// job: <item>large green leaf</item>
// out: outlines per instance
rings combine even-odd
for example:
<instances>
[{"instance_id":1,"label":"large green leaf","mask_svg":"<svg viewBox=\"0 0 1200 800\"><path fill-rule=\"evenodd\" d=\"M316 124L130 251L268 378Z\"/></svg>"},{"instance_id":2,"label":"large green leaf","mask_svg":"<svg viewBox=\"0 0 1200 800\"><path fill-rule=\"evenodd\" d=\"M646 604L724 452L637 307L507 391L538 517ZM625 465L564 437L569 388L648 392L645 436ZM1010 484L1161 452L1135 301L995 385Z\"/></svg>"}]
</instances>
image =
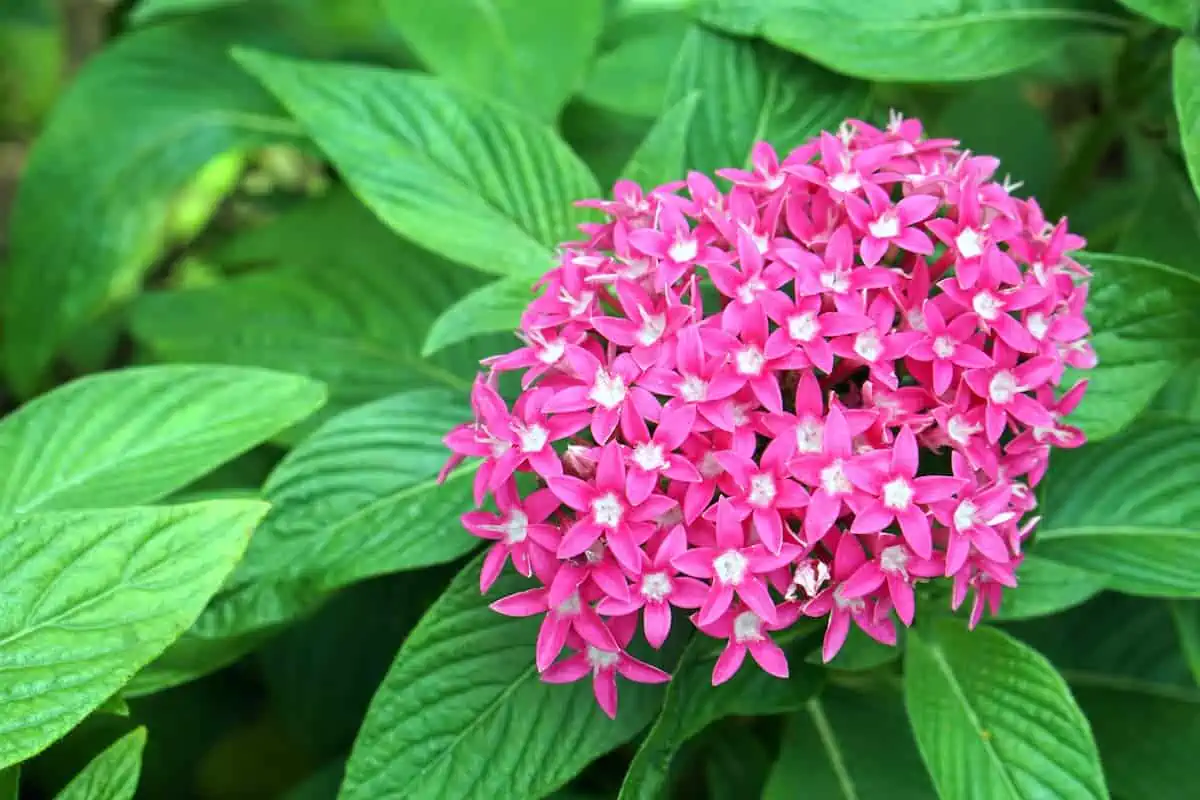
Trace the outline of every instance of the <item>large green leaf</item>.
<instances>
[{"instance_id":1,"label":"large green leaf","mask_svg":"<svg viewBox=\"0 0 1200 800\"><path fill-rule=\"evenodd\" d=\"M1079 376L1089 378L1089 390L1071 418L1093 441L1117 434L1139 415L1178 368L1200 355L1200 277L1144 259L1087 253L1080 258L1095 271L1086 312L1093 329L1092 343L1100 360L1096 367Z\"/></svg>"},{"instance_id":2,"label":"large green leaf","mask_svg":"<svg viewBox=\"0 0 1200 800\"><path fill-rule=\"evenodd\" d=\"M400 240L380 225L362 220L365 210L351 198L325 200L320 211L301 210L268 235L222 254L231 263L283 263L281 268L253 273L208 288L147 294L133 306L133 334L162 358L174 361L198 361L256 365L309 375L326 383L331 398L323 417L406 389L437 386L466 394L480 357L494 351L494 342L486 341L446 348L430 359L420 357L420 348L437 313L480 283L479 277ZM334 228L340 221L346 222L348 239L335 238L321 245L318 233L305 237L306 224L321 232ZM314 251L307 256L297 252L310 243Z\"/></svg>"},{"instance_id":3,"label":"large green leaf","mask_svg":"<svg viewBox=\"0 0 1200 800\"><path fill-rule=\"evenodd\" d=\"M532 280L526 277L511 277L500 279L471 291L441 313L433 323L422 347L422 353L427 356L441 351L450 346L484 334L501 332L514 333L518 328L522 313L536 295ZM513 346L517 346L517 340L513 338Z\"/></svg>"},{"instance_id":4,"label":"large green leaf","mask_svg":"<svg viewBox=\"0 0 1200 800\"><path fill-rule=\"evenodd\" d=\"M385 0L392 21L411 48L432 72L459 86L509 103L544 118L553 119L568 97L578 89L591 60L603 24L604 0L489 0L443 0L435 5L407 0Z\"/></svg>"},{"instance_id":5,"label":"large green leaf","mask_svg":"<svg viewBox=\"0 0 1200 800\"><path fill-rule=\"evenodd\" d=\"M967 800L987 798L1108 798L1092 732L1063 679L1045 658L999 630L983 627L971 632L959 620L943 619L910 633L905 665L905 702L918 746L940 797Z\"/></svg>"},{"instance_id":6,"label":"large green leaf","mask_svg":"<svg viewBox=\"0 0 1200 800\"><path fill-rule=\"evenodd\" d=\"M129 800L136 792L141 769L142 755L146 741L146 728L139 727L116 741L96 757L56 796L56 800Z\"/></svg>"},{"instance_id":7,"label":"large green leaf","mask_svg":"<svg viewBox=\"0 0 1200 800\"><path fill-rule=\"evenodd\" d=\"M451 87L428 75L359 66L294 61L241 50L238 60L270 89L324 151L357 194L392 228L428 249L481 270L499 274L539 275L549 266L553 248L561 241L577 238L576 225L587 217L572 203L597 194L595 180L588 169L551 128L502 105Z\"/></svg>"},{"instance_id":8,"label":"large green leaf","mask_svg":"<svg viewBox=\"0 0 1200 800\"><path fill-rule=\"evenodd\" d=\"M1175 106L1180 128L1180 139L1192 184L1198 196L1200 196L1200 41L1187 36L1179 38L1173 53L1173 90Z\"/></svg>"},{"instance_id":9,"label":"large green leaf","mask_svg":"<svg viewBox=\"0 0 1200 800\"><path fill-rule=\"evenodd\" d=\"M139 0L130 15L131 22L139 24L178 14L186 14L212 10L239 4L247 0Z\"/></svg>"},{"instance_id":10,"label":"large green leaf","mask_svg":"<svg viewBox=\"0 0 1200 800\"><path fill-rule=\"evenodd\" d=\"M0 800L19 800L20 770L20 765L15 765L0 770Z\"/></svg>"},{"instance_id":11,"label":"large green leaf","mask_svg":"<svg viewBox=\"0 0 1200 800\"><path fill-rule=\"evenodd\" d=\"M304 377L259 369L213 366L151 366L99 374L76 380L26 405L0 423L0 512L19 513L36 510L111 507L155 501L186 485L239 454L308 416L324 402L325 390L320 384Z\"/></svg>"},{"instance_id":12,"label":"large green leaf","mask_svg":"<svg viewBox=\"0 0 1200 800\"><path fill-rule=\"evenodd\" d=\"M778 758L768 778L761 800L793 800L798 797L811 797L826 800L928 800L933 791L918 754L900 698L887 690L857 693L831 687L806 703L804 709L790 717L784 730Z\"/></svg>"},{"instance_id":13,"label":"large green leaf","mask_svg":"<svg viewBox=\"0 0 1200 800\"><path fill-rule=\"evenodd\" d=\"M371 705L348 762L340 800L404 797L413 800L492 800L497 797L545 797L598 757L632 738L651 720L661 701L664 688L621 681L618 719L610 721L596 706L588 680L569 685L551 685L540 682L532 659L540 620L505 618L487 608L491 601L529 586L519 577L507 572L486 598L479 595L479 559L460 573L409 636Z\"/></svg>"},{"instance_id":14,"label":"large green leaf","mask_svg":"<svg viewBox=\"0 0 1200 800\"><path fill-rule=\"evenodd\" d=\"M1146 682L1187 686L1194 685L1183 651L1181 637L1166 600L1134 597L1113 592L1104 592L1085 603L1058 615L1029 621L1003 624L1005 629L1047 657L1063 674L1075 679L1080 675L1114 675L1133 678Z\"/></svg>"},{"instance_id":15,"label":"large green leaf","mask_svg":"<svg viewBox=\"0 0 1200 800\"><path fill-rule=\"evenodd\" d=\"M668 83L666 102L674 105L696 91L701 95L691 126L686 167L707 172L722 167L741 167L747 163L753 143L764 139L785 153L822 129L833 129L845 118L860 113L866 106L867 85L832 73L764 44L733 39L697 26L688 31Z\"/></svg>"},{"instance_id":16,"label":"large green leaf","mask_svg":"<svg viewBox=\"0 0 1200 800\"><path fill-rule=\"evenodd\" d=\"M222 41L199 34L206 29L180 24L138 31L123 37L90 60L57 107L30 154L12 217L12 259L5 296L7 362L11 380L25 394L35 391L58 347L112 298L133 292L159 252L174 197L205 164L223 152L296 135L296 125L282 118L271 99L229 60ZM62 210L69 197L70 213Z\"/></svg>"},{"instance_id":17,"label":"large green leaf","mask_svg":"<svg viewBox=\"0 0 1200 800\"><path fill-rule=\"evenodd\" d=\"M1108 587L1133 594L1181 596L1200 596L1200 490L1192 468L1200 456L1200 425L1166 422L1157 425L1141 424L1112 440L1054 454L1052 472L1044 490L1041 521L1033 550L1037 555L1104 575Z\"/></svg>"},{"instance_id":18,"label":"large green leaf","mask_svg":"<svg viewBox=\"0 0 1200 800\"><path fill-rule=\"evenodd\" d=\"M263 491L273 509L257 532L237 574L237 583L253 580L311 578L327 590L375 575L450 561L471 550L478 542L461 528L458 517L475 507L471 489L475 470L468 465L457 470L441 485L435 478L450 454L441 440L449 429L470 419L470 410L462 398L441 390L402 393L350 411L332 419L290 453L270 475Z\"/></svg>"},{"instance_id":19,"label":"large green leaf","mask_svg":"<svg viewBox=\"0 0 1200 800\"><path fill-rule=\"evenodd\" d=\"M764 716L801 708L821 686L821 670L803 663L801 656L809 642L803 640L790 649L790 678L782 680L764 672L749 658L735 676L719 686L710 685L715 662L714 641L697 635L689 644L668 687L661 711L630 765L620 790L620 800L653 800L659 797L666 786L672 760L682 746L712 723L729 716ZM804 636L804 629L799 627L791 631L794 636Z\"/></svg>"},{"instance_id":20,"label":"large green leaf","mask_svg":"<svg viewBox=\"0 0 1200 800\"><path fill-rule=\"evenodd\" d=\"M6 676L0 687L0 769L37 753L99 706L193 622L241 556L251 530L267 509L264 503L249 501L217 501L169 507L75 512L38 512L0 522L0 563L6 565L1 582L5 601L0 607L0 671Z\"/></svg>"},{"instance_id":21,"label":"large green leaf","mask_svg":"<svg viewBox=\"0 0 1200 800\"><path fill-rule=\"evenodd\" d=\"M622 172L622 177L636 182L648 189L670 182L684 179L688 141L693 118L700 97L699 93L694 92L687 95L662 113L635 152Z\"/></svg>"},{"instance_id":22,"label":"large green leaf","mask_svg":"<svg viewBox=\"0 0 1200 800\"><path fill-rule=\"evenodd\" d=\"M1178 28L1185 31L1194 30L1200 22L1200 6L1192 0L1118 0L1124 5L1130 9L1162 25Z\"/></svg>"},{"instance_id":23,"label":"large green leaf","mask_svg":"<svg viewBox=\"0 0 1200 800\"><path fill-rule=\"evenodd\" d=\"M618 25L610 36L617 41L612 48L598 55L582 90L581 97L590 104L607 110L649 118L655 117L662 111L666 82L674 61L689 25L686 17L674 14L658 14L647 18L643 17Z\"/></svg>"},{"instance_id":24,"label":"large green leaf","mask_svg":"<svg viewBox=\"0 0 1200 800\"><path fill-rule=\"evenodd\" d=\"M1120 32L1126 25L1121 18L1091 10L1087 0L943 0L917 3L910 0L875 0L850 4L839 0L700 0L700 18L710 25L734 33L760 35L781 47L803 55L837 72L872 80L916 82L937 82L978 80L1020 70L1056 52L1073 37L1099 31Z\"/></svg>"},{"instance_id":25,"label":"large green leaf","mask_svg":"<svg viewBox=\"0 0 1200 800\"><path fill-rule=\"evenodd\" d=\"M1019 585L1016 589L1005 591L1000 613L996 618L1011 620L1033 618L1057 613L1085 602L1105 588L1108 579L1105 574L1099 574L1040 557L1035 554L1027 554L1017 573Z\"/></svg>"},{"instance_id":26,"label":"large green leaf","mask_svg":"<svg viewBox=\"0 0 1200 800\"><path fill-rule=\"evenodd\" d=\"M1119 679L1093 679L1072 683L1073 691L1090 722L1102 756L1106 775L1114 797L1124 800L1147 798L1166 800L1185 800L1194 795L1194 756L1200 749L1200 692Z\"/></svg>"}]
</instances>

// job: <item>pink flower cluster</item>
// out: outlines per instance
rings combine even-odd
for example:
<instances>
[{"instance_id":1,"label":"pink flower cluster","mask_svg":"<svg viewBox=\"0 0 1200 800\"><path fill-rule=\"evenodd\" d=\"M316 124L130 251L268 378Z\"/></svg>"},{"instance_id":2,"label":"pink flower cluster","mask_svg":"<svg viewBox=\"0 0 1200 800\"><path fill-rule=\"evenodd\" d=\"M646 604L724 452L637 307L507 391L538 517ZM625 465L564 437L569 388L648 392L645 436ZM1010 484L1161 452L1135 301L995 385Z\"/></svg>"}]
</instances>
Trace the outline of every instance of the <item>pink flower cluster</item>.
<instances>
[{"instance_id":1,"label":"pink flower cluster","mask_svg":"<svg viewBox=\"0 0 1200 800\"><path fill-rule=\"evenodd\" d=\"M1035 524L1033 487L1044 475L1051 446L1078 447L1084 436L1063 420L1084 394L1084 382L1060 394L1065 367L1089 368L1095 361L1084 316L1088 272L1067 255L1084 244L1061 223L1048 223L1036 202L1012 196L1013 186L991 180L999 161L960 150L954 140L924 138L920 122L894 117L884 130L853 119L792 151L782 162L766 143L754 146L751 170L718 170L731 187L723 192L702 173L649 191L618 181L612 201L585 201L608 221L582 226L586 241L567 244L522 317L519 350L487 359L471 396L475 419L449 433L450 469L466 458L479 458L474 499L494 498L495 511L473 510L462 519L469 532L495 542L482 565L481 587L486 593L507 562L539 585L493 603L501 615L543 617L534 659L544 681L565 682L592 676L597 700L607 714L616 715L616 675L642 683L666 681L669 675L626 652L638 626L653 649L665 642L678 607L702 633L728 642L713 671L714 685L730 679L748 654L770 675L787 676L788 660L771 635L803 617L828 619L822 657L834 658L853 624L880 643L896 643L895 621L913 623L916 583L951 578L956 610L973 589L972 626L1015 582L1023 544ZM510 409L498 392L498 373L520 371L522 392Z\"/></svg>"}]
</instances>

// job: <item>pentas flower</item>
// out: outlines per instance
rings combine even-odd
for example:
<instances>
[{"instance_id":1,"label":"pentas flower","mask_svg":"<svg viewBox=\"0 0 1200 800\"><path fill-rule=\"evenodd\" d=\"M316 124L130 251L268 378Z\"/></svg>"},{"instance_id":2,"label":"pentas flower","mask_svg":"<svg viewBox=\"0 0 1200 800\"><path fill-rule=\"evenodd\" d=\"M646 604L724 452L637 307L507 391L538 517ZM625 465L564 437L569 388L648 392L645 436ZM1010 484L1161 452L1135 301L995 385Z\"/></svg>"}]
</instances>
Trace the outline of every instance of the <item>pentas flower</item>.
<instances>
[{"instance_id":1,"label":"pentas flower","mask_svg":"<svg viewBox=\"0 0 1200 800\"><path fill-rule=\"evenodd\" d=\"M557 683L591 677L599 705L612 716L617 710L617 679L659 683L668 674L643 659L686 628L726 643L711 676L720 684L744 667L786 677L789 654L774 637L802 616L824 620L823 660L835 658L853 625L885 645L897 642L897 624L912 625L924 581L949 581L951 605L976 625L1017 583L1024 549L1037 524L1035 491L1054 448L1081 446L1085 436L1069 419L1086 392L1086 381L1064 386L1069 370L1095 365L1086 313L1088 271L1070 256L1085 243L1006 181L995 181L999 161L963 151L954 140L925 138L920 122L893 115L883 128L852 119L783 155L758 142L745 169L725 169L650 188L619 180L610 199L581 200L605 219L581 225L582 240L563 244L557 264L536 282L537 295L521 315L515 350L489 357L470 394L472 418L446 435L452 454L441 477L471 458L476 508L462 517L466 530L490 543L479 576L482 591L514 586L491 605L501 615L541 617L532 659L545 681ZM509 564L524 586L503 577ZM521 387L507 398L499 386Z\"/></svg>"}]
</instances>

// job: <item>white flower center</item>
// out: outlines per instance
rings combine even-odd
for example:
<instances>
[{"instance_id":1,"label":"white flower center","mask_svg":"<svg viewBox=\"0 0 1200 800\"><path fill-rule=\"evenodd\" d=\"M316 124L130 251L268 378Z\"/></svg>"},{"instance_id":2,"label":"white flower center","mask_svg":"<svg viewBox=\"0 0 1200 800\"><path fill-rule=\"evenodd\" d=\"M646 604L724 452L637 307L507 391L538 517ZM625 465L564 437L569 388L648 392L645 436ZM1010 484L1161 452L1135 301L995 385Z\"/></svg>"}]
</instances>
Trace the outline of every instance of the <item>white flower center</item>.
<instances>
[{"instance_id":1,"label":"white flower center","mask_svg":"<svg viewBox=\"0 0 1200 800\"><path fill-rule=\"evenodd\" d=\"M781 172L777 172L772 174L764 174L763 179L764 187L769 191L773 192L781 187L785 181L785 175Z\"/></svg>"},{"instance_id":2,"label":"white flower center","mask_svg":"<svg viewBox=\"0 0 1200 800\"><path fill-rule=\"evenodd\" d=\"M738 643L755 642L763 640L762 630L762 620L754 613L750 611L744 611L735 618L733 624L733 638Z\"/></svg>"},{"instance_id":3,"label":"white flower center","mask_svg":"<svg viewBox=\"0 0 1200 800\"><path fill-rule=\"evenodd\" d=\"M905 318L910 328L914 330L922 331L926 329L926 321L922 310L918 306L906 311Z\"/></svg>"},{"instance_id":4,"label":"white flower center","mask_svg":"<svg viewBox=\"0 0 1200 800\"><path fill-rule=\"evenodd\" d=\"M777 492L776 484L772 475L764 473L752 476L750 483L750 491L747 499L750 504L760 508L769 508L776 496Z\"/></svg>"},{"instance_id":5,"label":"white flower center","mask_svg":"<svg viewBox=\"0 0 1200 800\"><path fill-rule=\"evenodd\" d=\"M731 402L731 414L735 427L741 427L749 424L749 419L747 412L755 405L752 403L741 403Z\"/></svg>"},{"instance_id":6,"label":"white flower center","mask_svg":"<svg viewBox=\"0 0 1200 800\"><path fill-rule=\"evenodd\" d=\"M823 424L820 420L810 417L801 420L795 429L796 448L799 452L808 454L819 453L823 450Z\"/></svg>"},{"instance_id":7,"label":"white flower center","mask_svg":"<svg viewBox=\"0 0 1200 800\"><path fill-rule=\"evenodd\" d=\"M978 316L985 320L990 321L997 319L1001 311L1001 301L991 293L986 291L981 291L974 296L972 300L972 305L973 309Z\"/></svg>"},{"instance_id":8,"label":"white flower center","mask_svg":"<svg viewBox=\"0 0 1200 800\"><path fill-rule=\"evenodd\" d=\"M593 386L588 397L606 409L611 410L618 407L625 399L627 390L623 378L619 375L611 374L602 368L597 370Z\"/></svg>"},{"instance_id":9,"label":"white flower center","mask_svg":"<svg viewBox=\"0 0 1200 800\"><path fill-rule=\"evenodd\" d=\"M751 346L738 351L735 356L735 360L737 372L742 375L753 376L760 375L765 365L765 357L763 353L755 347Z\"/></svg>"},{"instance_id":10,"label":"white flower center","mask_svg":"<svg viewBox=\"0 0 1200 800\"><path fill-rule=\"evenodd\" d=\"M619 653L600 649L590 645L587 648L587 659L590 666L596 671L604 670L613 668L619 660Z\"/></svg>"},{"instance_id":11,"label":"white flower center","mask_svg":"<svg viewBox=\"0 0 1200 800\"><path fill-rule=\"evenodd\" d=\"M793 578L793 583L801 588L808 597L813 597L819 592L822 585L830 579L830 571L828 566L825 562L815 559L807 559L796 568Z\"/></svg>"},{"instance_id":12,"label":"white flower center","mask_svg":"<svg viewBox=\"0 0 1200 800\"><path fill-rule=\"evenodd\" d=\"M932 348L937 357L943 359L948 359L954 355L956 348L956 343L952 338L945 336L940 336L935 338Z\"/></svg>"},{"instance_id":13,"label":"white flower center","mask_svg":"<svg viewBox=\"0 0 1200 800\"><path fill-rule=\"evenodd\" d=\"M912 501L914 491L912 485L902 477L897 477L883 485L883 504L890 509L899 510L906 510Z\"/></svg>"},{"instance_id":14,"label":"white flower center","mask_svg":"<svg viewBox=\"0 0 1200 800\"><path fill-rule=\"evenodd\" d=\"M716 457L715 451L709 451L704 454L701 460L699 467L699 471L703 477L709 479L714 478L722 474L724 469L719 462Z\"/></svg>"},{"instance_id":15,"label":"white flower center","mask_svg":"<svg viewBox=\"0 0 1200 800\"><path fill-rule=\"evenodd\" d=\"M549 365L555 364L564 356L566 344L564 340L557 339L552 341L547 341L541 348L536 351L536 357L543 363Z\"/></svg>"},{"instance_id":16,"label":"white flower center","mask_svg":"<svg viewBox=\"0 0 1200 800\"><path fill-rule=\"evenodd\" d=\"M731 549L724 552L713 561L714 570L719 581L725 585L738 586L744 578L748 565L748 560L740 551Z\"/></svg>"},{"instance_id":17,"label":"white flower center","mask_svg":"<svg viewBox=\"0 0 1200 800\"><path fill-rule=\"evenodd\" d=\"M620 524L623 514L622 504L615 494L610 492L593 500L591 505L596 524L609 528L615 528Z\"/></svg>"},{"instance_id":18,"label":"white flower center","mask_svg":"<svg viewBox=\"0 0 1200 800\"><path fill-rule=\"evenodd\" d=\"M619 275L629 280L635 281L646 275L650 269L650 260L647 258L638 258L632 260L626 261L623 269L619 270Z\"/></svg>"},{"instance_id":19,"label":"white flower center","mask_svg":"<svg viewBox=\"0 0 1200 800\"><path fill-rule=\"evenodd\" d=\"M506 541L510 544L516 544L525 540L527 536L528 518L524 512L518 509L513 509L509 515L503 526L503 530Z\"/></svg>"},{"instance_id":20,"label":"white flower center","mask_svg":"<svg viewBox=\"0 0 1200 800\"><path fill-rule=\"evenodd\" d=\"M883 572L904 574L909 556L908 551L902 546L898 545L894 545L886 548L880 553L879 558L880 568Z\"/></svg>"},{"instance_id":21,"label":"white flower center","mask_svg":"<svg viewBox=\"0 0 1200 800\"><path fill-rule=\"evenodd\" d=\"M699 377L690 375L684 377L679 386L680 396L687 402L699 403L705 401L707 396L708 383Z\"/></svg>"},{"instance_id":22,"label":"white flower center","mask_svg":"<svg viewBox=\"0 0 1200 800\"><path fill-rule=\"evenodd\" d=\"M1006 404L1012 401L1019 389L1015 375L1007 370L1002 370L994 375L989 383L988 390L989 397L995 404Z\"/></svg>"},{"instance_id":23,"label":"white flower center","mask_svg":"<svg viewBox=\"0 0 1200 800\"><path fill-rule=\"evenodd\" d=\"M966 445L972 436L980 430L979 426L970 424L962 415L955 415L949 419L946 426L947 430L947 435L956 443L962 445Z\"/></svg>"},{"instance_id":24,"label":"white flower center","mask_svg":"<svg viewBox=\"0 0 1200 800\"><path fill-rule=\"evenodd\" d=\"M821 329L814 312L804 312L791 317L787 320L788 334L794 341L807 342L812 341Z\"/></svg>"},{"instance_id":25,"label":"white flower center","mask_svg":"<svg viewBox=\"0 0 1200 800\"><path fill-rule=\"evenodd\" d=\"M660 602L668 596L672 589L671 581L667 574L662 572L653 572L643 576L641 588L641 594L650 601Z\"/></svg>"},{"instance_id":26,"label":"white flower center","mask_svg":"<svg viewBox=\"0 0 1200 800\"><path fill-rule=\"evenodd\" d=\"M521 452L530 453L540 452L547 444L549 433L547 429L538 424L534 424L527 427L520 426L517 429Z\"/></svg>"},{"instance_id":27,"label":"white flower center","mask_svg":"<svg viewBox=\"0 0 1200 800\"><path fill-rule=\"evenodd\" d=\"M1028 315L1026 322L1027 329L1032 336L1039 341L1044 339L1048 331L1049 324L1044 315L1039 312L1033 312Z\"/></svg>"},{"instance_id":28,"label":"white flower center","mask_svg":"<svg viewBox=\"0 0 1200 800\"><path fill-rule=\"evenodd\" d=\"M982 233L972 228L966 228L958 234L955 241L956 247L963 258L968 259L976 258L983 254L984 239Z\"/></svg>"},{"instance_id":29,"label":"white flower center","mask_svg":"<svg viewBox=\"0 0 1200 800\"><path fill-rule=\"evenodd\" d=\"M564 289L560 291L559 298L562 302L568 306L570 317L582 315L590 306L594 298L594 292L586 291L581 293L578 299Z\"/></svg>"},{"instance_id":30,"label":"white flower center","mask_svg":"<svg viewBox=\"0 0 1200 800\"><path fill-rule=\"evenodd\" d=\"M660 340L666 329L666 314L656 315L649 314L643 309L639 309L642 317L643 323L636 335L637 341L644 346L649 346Z\"/></svg>"},{"instance_id":31,"label":"white flower center","mask_svg":"<svg viewBox=\"0 0 1200 800\"><path fill-rule=\"evenodd\" d=\"M871 236L880 239L889 239L897 236L900 231L900 225L898 217L894 212L888 211L883 214L876 220L868 224L868 230Z\"/></svg>"},{"instance_id":32,"label":"white flower center","mask_svg":"<svg viewBox=\"0 0 1200 800\"><path fill-rule=\"evenodd\" d=\"M673 262L680 263L691 262L696 256L698 252L698 242L694 239L689 237L677 239L671 244L668 250L668 255Z\"/></svg>"},{"instance_id":33,"label":"white flower center","mask_svg":"<svg viewBox=\"0 0 1200 800\"><path fill-rule=\"evenodd\" d=\"M657 471L667 466L662 447L653 443L640 443L635 447L632 458L635 464L642 469L650 472Z\"/></svg>"},{"instance_id":34,"label":"white flower center","mask_svg":"<svg viewBox=\"0 0 1200 800\"><path fill-rule=\"evenodd\" d=\"M839 609L849 610L853 613L858 613L865 610L865 601L861 598L846 598L843 594L843 585L838 585L833 592L833 598L836 605Z\"/></svg>"},{"instance_id":35,"label":"white flower center","mask_svg":"<svg viewBox=\"0 0 1200 800\"><path fill-rule=\"evenodd\" d=\"M843 470L843 463L841 459L836 459L820 471L821 487L830 495L852 494L853 489Z\"/></svg>"},{"instance_id":36,"label":"white flower center","mask_svg":"<svg viewBox=\"0 0 1200 800\"><path fill-rule=\"evenodd\" d=\"M873 363L881 357L883 349L877 330L869 329L860 332L855 338L853 351L866 362Z\"/></svg>"},{"instance_id":37,"label":"white flower center","mask_svg":"<svg viewBox=\"0 0 1200 800\"><path fill-rule=\"evenodd\" d=\"M967 531L974 527L976 523L976 518L978 511L977 507L969 500L964 500L958 505L953 514L953 523L955 528L960 531Z\"/></svg>"},{"instance_id":38,"label":"white flower center","mask_svg":"<svg viewBox=\"0 0 1200 800\"><path fill-rule=\"evenodd\" d=\"M656 518L655 523L659 529L668 529L683 521L683 516L682 511L677 505Z\"/></svg>"},{"instance_id":39,"label":"white flower center","mask_svg":"<svg viewBox=\"0 0 1200 800\"><path fill-rule=\"evenodd\" d=\"M577 614L581 611L582 606L580 597L577 591L576 591L563 601L555 610L558 615L563 616L573 616Z\"/></svg>"},{"instance_id":40,"label":"white flower center","mask_svg":"<svg viewBox=\"0 0 1200 800\"><path fill-rule=\"evenodd\" d=\"M836 191L845 193L854 191L861 187L861 181L857 173L849 172L843 172L830 177L829 182L830 187Z\"/></svg>"},{"instance_id":41,"label":"white flower center","mask_svg":"<svg viewBox=\"0 0 1200 800\"><path fill-rule=\"evenodd\" d=\"M766 284L760 279L755 277L749 279L736 290L737 297L740 302L744 304L751 304L759 294L766 290Z\"/></svg>"},{"instance_id":42,"label":"white flower center","mask_svg":"<svg viewBox=\"0 0 1200 800\"><path fill-rule=\"evenodd\" d=\"M823 288L834 293L843 294L849 291L850 287L849 275L844 270L829 270L823 271L820 275L820 281Z\"/></svg>"}]
</instances>

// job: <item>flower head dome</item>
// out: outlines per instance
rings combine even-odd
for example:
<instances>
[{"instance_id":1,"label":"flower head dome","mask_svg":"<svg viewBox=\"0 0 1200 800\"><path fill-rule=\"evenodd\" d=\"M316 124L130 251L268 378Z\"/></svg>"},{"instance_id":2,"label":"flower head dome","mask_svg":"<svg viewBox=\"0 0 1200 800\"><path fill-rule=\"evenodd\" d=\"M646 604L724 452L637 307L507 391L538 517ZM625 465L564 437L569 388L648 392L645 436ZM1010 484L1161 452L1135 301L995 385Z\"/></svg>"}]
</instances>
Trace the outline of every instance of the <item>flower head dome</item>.
<instances>
[{"instance_id":1,"label":"flower head dome","mask_svg":"<svg viewBox=\"0 0 1200 800\"><path fill-rule=\"evenodd\" d=\"M586 200L606 221L582 226L585 240L563 244L559 264L541 278L518 331L523 347L488 359L471 395L475 419L448 434L452 465L468 456L484 459L474 484L479 504L492 495L498 512L474 511L463 517L466 529L493 542L480 578L485 592L507 564L539 585L493 604L500 614L543 616L535 660L547 682L593 678L598 702L610 716L617 712L616 678L659 683L669 676L625 651L638 629L653 648L663 645L676 608L688 609L698 630L728 643L713 673L714 684L729 679L748 655L770 674L787 676L787 660L770 635L804 617L827 618L823 658L834 658L853 623L879 642L895 643L895 623L912 624L916 583L951 580L956 609L972 591L971 625L1015 583L1035 504L1032 488L1044 473L1051 448L1082 445L1083 435L1064 421L1086 389L1083 382L1062 392L1065 367L1088 368L1095 362L1084 317L1088 272L1069 255L1084 242L994 177L998 161L959 150L955 141L924 139L919 121L896 119L884 130L854 120L795 149L781 161L765 142L754 146L750 169L718 170L725 192L704 174L651 190L618 181L611 200ZM510 407L496 389L499 372L519 372L523 391ZM516 473L529 473L538 488L521 496Z\"/></svg>"}]
</instances>

